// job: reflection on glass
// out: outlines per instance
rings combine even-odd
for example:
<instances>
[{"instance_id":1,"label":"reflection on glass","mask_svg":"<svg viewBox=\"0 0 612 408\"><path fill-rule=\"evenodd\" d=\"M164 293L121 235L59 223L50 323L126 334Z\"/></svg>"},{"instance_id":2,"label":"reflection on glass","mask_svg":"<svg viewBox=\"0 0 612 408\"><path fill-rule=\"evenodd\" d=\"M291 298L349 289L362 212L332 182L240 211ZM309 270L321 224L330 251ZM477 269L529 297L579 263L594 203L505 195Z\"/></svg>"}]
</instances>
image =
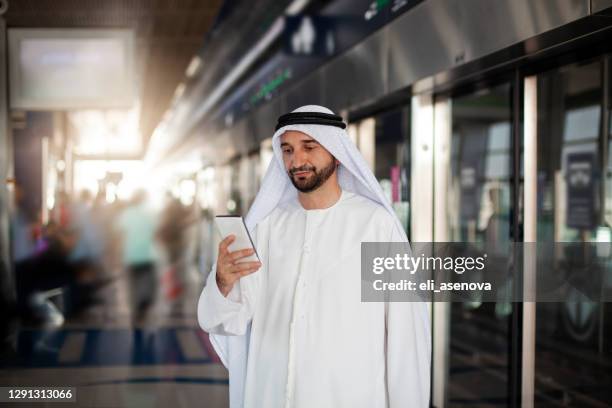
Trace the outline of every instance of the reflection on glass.
<instances>
[{"instance_id":1,"label":"reflection on glass","mask_svg":"<svg viewBox=\"0 0 612 408\"><path fill-rule=\"evenodd\" d=\"M572 65L546 72L538 76L538 216L537 233L538 241L562 241L567 242L610 241L612 191L610 179L610 157L605 166L602 150L609 138L601 133L602 73L602 63L598 61ZM580 301L580 296L576 293L576 301L561 303L538 303L536 311L536 345L535 404L590 407L607 406L612 402L612 350L609 345L612 323L609 304ZM554 253L558 275L566 274L567 253ZM590 278L596 271L574 266L572 271L580 270L579 275L572 278ZM602 184L602 172L606 176Z\"/></svg>"},{"instance_id":2,"label":"reflection on glass","mask_svg":"<svg viewBox=\"0 0 612 408\"><path fill-rule=\"evenodd\" d=\"M449 177L446 210L448 225L447 237L449 241L473 242L485 248L490 260L503 259L511 239L511 192L512 154L511 85L505 84L497 87L454 98L452 102L452 127ZM449 365L447 398L449 406L459 406L477 404L508 406L509 320L512 310L511 303L502 295L496 303L483 303L477 297L468 302L451 304ZM501 260L500 267L508 267Z\"/></svg>"},{"instance_id":3,"label":"reflection on glass","mask_svg":"<svg viewBox=\"0 0 612 408\"><path fill-rule=\"evenodd\" d=\"M409 224L410 161L409 132L409 109L404 107L377 115L375 119L375 167L374 172L406 231L410 231Z\"/></svg>"}]
</instances>

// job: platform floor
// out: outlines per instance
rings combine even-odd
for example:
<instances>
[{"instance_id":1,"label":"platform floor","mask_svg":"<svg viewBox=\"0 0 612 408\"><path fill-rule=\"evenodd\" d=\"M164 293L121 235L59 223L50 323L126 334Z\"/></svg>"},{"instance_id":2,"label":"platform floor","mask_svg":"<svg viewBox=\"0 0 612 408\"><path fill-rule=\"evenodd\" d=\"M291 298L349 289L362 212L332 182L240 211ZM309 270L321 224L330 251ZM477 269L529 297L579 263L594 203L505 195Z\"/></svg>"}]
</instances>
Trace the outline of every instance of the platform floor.
<instances>
[{"instance_id":1,"label":"platform floor","mask_svg":"<svg viewBox=\"0 0 612 408\"><path fill-rule=\"evenodd\" d=\"M0 383L4 386L76 386L78 403L65 406L102 407L204 407L215 408L228 406L228 374L215 353L206 334L197 326L196 305L202 281L195 278L180 297L170 302L160 295L145 321L134 324L131 320L125 279L120 277L101 289L96 298L105 300L85 311L77 318L67 319L60 327L19 327L14 336L12 347L4 351L0 366ZM35 406L59 406L55 403L40 403Z\"/></svg>"}]
</instances>

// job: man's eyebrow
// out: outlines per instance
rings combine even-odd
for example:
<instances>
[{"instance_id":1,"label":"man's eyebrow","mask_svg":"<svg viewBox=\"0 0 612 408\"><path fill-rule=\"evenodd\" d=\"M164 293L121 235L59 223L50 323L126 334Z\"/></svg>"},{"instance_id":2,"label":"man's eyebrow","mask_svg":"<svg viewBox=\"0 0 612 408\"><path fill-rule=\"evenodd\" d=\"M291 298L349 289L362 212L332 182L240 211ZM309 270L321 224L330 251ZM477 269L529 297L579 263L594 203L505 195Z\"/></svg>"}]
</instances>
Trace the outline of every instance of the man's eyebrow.
<instances>
[{"instance_id":1,"label":"man's eyebrow","mask_svg":"<svg viewBox=\"0 0 612 408\"><path fill-rule=\"evenodd\" d=\"M290 144L286 142L282 142L280 146L282 147L289 146L290 148Z\"/></svg>"},{"instance_id":2,"label":"man's eyebrow","mask_svg":"<svg viewBox=\"0 0 612 408\"><path fill-rule=\"evenodd\" d=\"M307 143L312 143L319 144L319 142L313 139L308 139L306 140L302 140L302 143L306 144Z\"/></svg>"}]
</instances>

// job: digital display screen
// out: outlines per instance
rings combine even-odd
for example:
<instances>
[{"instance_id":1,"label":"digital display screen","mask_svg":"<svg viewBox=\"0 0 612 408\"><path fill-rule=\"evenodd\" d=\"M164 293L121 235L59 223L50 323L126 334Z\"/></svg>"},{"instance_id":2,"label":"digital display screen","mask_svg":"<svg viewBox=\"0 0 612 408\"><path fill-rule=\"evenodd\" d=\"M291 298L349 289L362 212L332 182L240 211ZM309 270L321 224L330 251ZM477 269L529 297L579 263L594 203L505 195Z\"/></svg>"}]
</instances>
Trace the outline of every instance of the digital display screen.
<instances>
[{"instance_id":1,"label":"digital display screen","mask_svg":"<svg viewBox=\"0 0 612 408\"><path fill-rule=\"evenodd\" d=\"M133 103L134 87L133 58L133 43L132 32L125 30L16 30L9 30L9 47L11 98L11 107L26 109L68 109L129 107Z\"/></svg>"}]
</instances>

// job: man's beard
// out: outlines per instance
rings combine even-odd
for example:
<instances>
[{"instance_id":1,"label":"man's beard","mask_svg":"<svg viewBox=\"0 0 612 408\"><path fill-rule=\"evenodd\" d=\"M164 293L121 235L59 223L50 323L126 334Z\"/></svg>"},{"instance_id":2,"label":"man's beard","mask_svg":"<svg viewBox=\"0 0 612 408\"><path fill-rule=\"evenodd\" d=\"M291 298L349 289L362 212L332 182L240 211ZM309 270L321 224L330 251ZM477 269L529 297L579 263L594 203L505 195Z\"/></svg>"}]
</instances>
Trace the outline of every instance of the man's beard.
<instances>
[{"instance_id":1,"label":"man's beard","mask_svg":"<svg viewBox=\"0 0 612 408\"><path fill-rule=\"evenodd\" d=\"M315 166L302 166L298 168L294 168L288 171L290 180L299 191L303 193L308 193L317 189L327 181L333 174L337 167L334 159L332 158L330 164L318 171ZM293 174L301 171L312 171L314 174L303 180L296 179Z\"/></svg>"}]
</instances>

